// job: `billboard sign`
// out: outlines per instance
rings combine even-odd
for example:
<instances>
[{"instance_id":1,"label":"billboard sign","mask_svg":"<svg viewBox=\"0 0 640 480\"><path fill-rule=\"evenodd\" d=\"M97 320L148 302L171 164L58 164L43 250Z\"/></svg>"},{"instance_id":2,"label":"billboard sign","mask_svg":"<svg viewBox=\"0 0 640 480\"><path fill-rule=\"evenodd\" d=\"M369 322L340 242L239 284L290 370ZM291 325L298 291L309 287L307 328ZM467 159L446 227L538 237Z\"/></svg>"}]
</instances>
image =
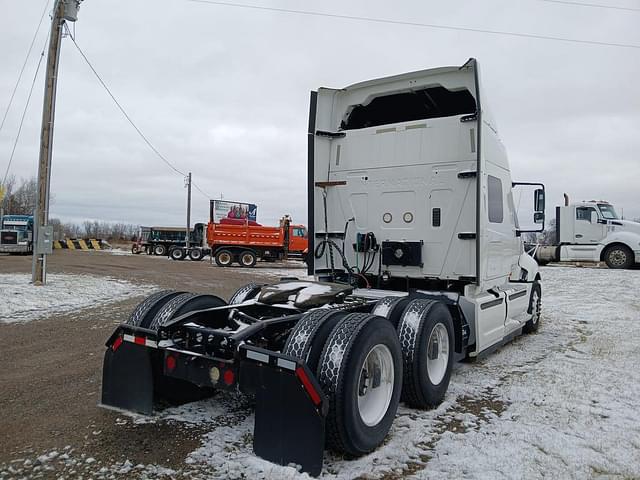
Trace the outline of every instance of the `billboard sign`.
<instances>
[{"instance_id":1,"label":"billboard sign","mask_svg":"<svg viewBox=\"0 0 640 480\"><path fill-rule=\"evenodd\" d=\"M225 219L256 221L257 213L257 208L255 204L251 204L221 200L212 200L211 205L210 218L215 223L220 223L220 220Z\"/></svg>"}]
</instances>

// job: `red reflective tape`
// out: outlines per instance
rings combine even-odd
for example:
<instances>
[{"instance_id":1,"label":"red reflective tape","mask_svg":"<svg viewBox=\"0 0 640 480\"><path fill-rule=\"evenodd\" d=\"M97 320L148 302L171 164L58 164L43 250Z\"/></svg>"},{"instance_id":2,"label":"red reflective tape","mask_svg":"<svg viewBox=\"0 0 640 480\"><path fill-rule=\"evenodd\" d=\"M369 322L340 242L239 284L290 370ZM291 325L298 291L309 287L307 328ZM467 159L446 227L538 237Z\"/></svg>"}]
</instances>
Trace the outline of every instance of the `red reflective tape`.
<instances>
[{"instance_id":1,"label":"red reflective tape","mask_svg":"<svg viewBox=\"0 0 640 480\"><path fill-rule=\"evenodd\" d=\"M297 377L299 378L308 394L316 405L320 405L322 400L319 394L314 387L306 374L306 373L302 367L298 367L295 371Z\"/></svg>"},{"instance_id":2,"label":"red reflective tape","mask_svg":"<svg viewBox=\"0 0 640 480\"><path fill-rule=\"evenodd\" d=\"M123 342L122 336L121 338L120 336L116 338L111 347L114 352L118 349Z\"/></svg>"},{"instance_id":3,"label":"red reflective tape","mask_svg":"<svg viewBox=\"0 0 640 480\"><path fill-rule=\"evenodd\" d=\"M140 345L144 346L146 342L146 338L144 337L135 336L134 339L134 343Z\"/></svg>"}]
</instances>

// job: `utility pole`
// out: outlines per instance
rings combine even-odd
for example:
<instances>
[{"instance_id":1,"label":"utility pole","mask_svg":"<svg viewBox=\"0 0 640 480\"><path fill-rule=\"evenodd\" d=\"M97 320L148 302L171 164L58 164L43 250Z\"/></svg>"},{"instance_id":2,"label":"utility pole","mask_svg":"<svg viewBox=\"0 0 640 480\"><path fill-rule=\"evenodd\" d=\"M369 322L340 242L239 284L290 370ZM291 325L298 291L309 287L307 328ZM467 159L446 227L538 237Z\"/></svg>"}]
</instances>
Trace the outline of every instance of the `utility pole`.
<instances>
[{"instance_id":1,"label":"utility pole","mask_svg":"<svg viewBox=\"0 0 640 480\"><path fill-rule=\"evenodd\" d=\"M190 246L190 227L191 205L191 194L192 178L192 174L190 171L186 179L186 184L188 193L187 194L187 215L186 238L186 248L188 249Z\"/></svg>"},{"instance_id":2,"label":"utility pole","mask_svg":"<svg viewBox=\"0 0 640 480\"><path fill-rule=\"evenodd\" d=\"M55 115L55 106L58 70L61 40L65 20L76 21L80 0L56 0L54 6L48 52L45 82L45 91L42 120L40 149L37 181L36 208L34 216L34 249L32 265L32 284L37 285L44 285L46 281L46 255L52 253L52 230L48 227L49 211L49 202L54 123Z\"/></svg>"}]
</instances>

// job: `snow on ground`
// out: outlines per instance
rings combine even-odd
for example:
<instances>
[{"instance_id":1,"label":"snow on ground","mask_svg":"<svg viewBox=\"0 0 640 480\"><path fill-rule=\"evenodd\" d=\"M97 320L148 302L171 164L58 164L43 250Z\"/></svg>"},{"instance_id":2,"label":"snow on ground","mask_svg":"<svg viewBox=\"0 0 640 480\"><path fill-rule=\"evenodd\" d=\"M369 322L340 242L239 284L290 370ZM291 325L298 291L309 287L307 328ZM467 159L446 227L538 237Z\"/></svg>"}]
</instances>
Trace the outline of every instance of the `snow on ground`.
<instances>
[{"instance_id":1,"label":"snow on ground","mask_svg":"<svg viewBox=\"0 0 640 480\"><path fill-rule=\"evenodd\" d=\"M352 461L326 451L322 478L337 479L357 478L390 480L404 478L437 479L570 478L640 478L640 379L638 339L640 335L640 272L559 267L543 268L543 317L539 333L518 338L483 360L456 365L445 401L435 410L421 411L401 406L391 431L384 444L374 452ZM87 459L70 456L82 465L84 473L124 479L135 472L135 478L186 478L190 479L247 478L309 479L292 467L278 466L256 457L252 452L253 410L249 399L238 394L220 392L210 399L164 410L151 417L115 417L116 424L130 422L168 422L190 429L196 425L208 427L200 447L188 455L182 468L171 470L155 465L133 465L129 462L107 465L98 461L87 466ZM15 466L28 474L26 465Z\"/></svg>"},{"instance_id":2,"label":"snow on ground","mask_svg":"<svg viewBox=\"0 0 640 480\"><path fill-rule=\"evenodd\" d=\"M637 413L640 408L640 350L637 345L640 334L640 272L559 267L543 268L543 322L538 333L521 337L481 361L456 365L445 401L436 410L420 411L401 406L387 441L375 452L356 460L346 460L326 451L323 478L459 478L636 478L640 476L640 424ZM202 465L203 478L305 478L292 467L279 467L252 455L253 414L250 405L235 395L220 394L211 399L163 411L156 418L189 423L208 422L212 429L202 437L202 446L187 457L188 466Z\"/></svg>"},{"instance_id":3,"label":"snow on ground","mask_svg":"<svg viewBox=\"0 0 640 480\"><path fill-rule=\"evenodd\" d=\"M156 288L152 285L137 285L130 282L109 277L103 277L88 275L64 274L48 274L46 285L39 287L31 285L31 276L27 274L0 274L0 323L9 323L29 321L54 314L69 312L83 308L92 307L150 293Z\"/></svg>"},{"instance_id":4,"label":"snow on ground","mask_svg":"<svg viewBox=\"0 0 640 480\"><path fill-rule=\"evenodd\" d=\"M307 273L307 267L305 263L294 261L287 261L271 266L267 263L259 263L253 268L245 268L225 267L228 268L234 268L234 271L249 275L261 275L266 277L273 281L276 281L284 277L293 277L302 280L313 280L313 276L309 276Z\"/></svg>"},{"instance_id":5,"label":"snow on ground","mask_svg":"<svg viewBox=\"0 0 640 480\"><path fill-rule=\"evenodd\" d=\"M110 248L112 249L102 250L112 255L121 256L131 256L135 255L129 250L127 250L120 248Z\"/></svg>"}]
</instances>

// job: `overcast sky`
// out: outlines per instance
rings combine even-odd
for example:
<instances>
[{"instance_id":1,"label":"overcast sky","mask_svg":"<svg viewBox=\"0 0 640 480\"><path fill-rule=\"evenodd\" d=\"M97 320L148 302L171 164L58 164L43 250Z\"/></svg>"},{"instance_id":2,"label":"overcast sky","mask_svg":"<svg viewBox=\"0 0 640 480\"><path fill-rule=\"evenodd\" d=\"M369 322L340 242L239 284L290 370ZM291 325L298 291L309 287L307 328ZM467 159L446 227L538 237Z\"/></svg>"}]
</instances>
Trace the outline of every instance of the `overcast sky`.
<instances>
[{"instance_id":1,"label":"overcast sky","mask_svg":"<svg viewBox=\"0 0 640 480\"><path fill-rule=\"evenodd\" d=\"M212 197L258 204L258 221L271 225L285 212L306 224L306 137L309 91L320 86L341 87L366 79L444 65L462 65L470 56L478 59L489 104L509 154L514 181L542 181L548 188L547 206L561 204L563 191L573 199L608 199L629 217L640 217L640 49L611 47L279 13L175 0L85 0L75 26L77 42L134 121L162 153L182 171L191 171L198 186ZM68 220L94 219L148 224L183 225L186 197L182 178L160 161L124 119L67 38L62 41L53 160L51 215ZM255 1L255 4L360 16L640 45L640 11L595 8L536 0L383 1L373 0L306 2L288 0ZM44 0L0 1L4 20L0 35L0 115L3 114L44 5ZM11 170L19 178L36 174L44 77L41 70ZM0 135L0 174L4 173L36 64L48 32L44 21L8 119ZM193 222L208 220L208 198L195 190L193 196ZM640 0L597 0L606 5L640 8Z\"/></svg>"}]
</instances>

